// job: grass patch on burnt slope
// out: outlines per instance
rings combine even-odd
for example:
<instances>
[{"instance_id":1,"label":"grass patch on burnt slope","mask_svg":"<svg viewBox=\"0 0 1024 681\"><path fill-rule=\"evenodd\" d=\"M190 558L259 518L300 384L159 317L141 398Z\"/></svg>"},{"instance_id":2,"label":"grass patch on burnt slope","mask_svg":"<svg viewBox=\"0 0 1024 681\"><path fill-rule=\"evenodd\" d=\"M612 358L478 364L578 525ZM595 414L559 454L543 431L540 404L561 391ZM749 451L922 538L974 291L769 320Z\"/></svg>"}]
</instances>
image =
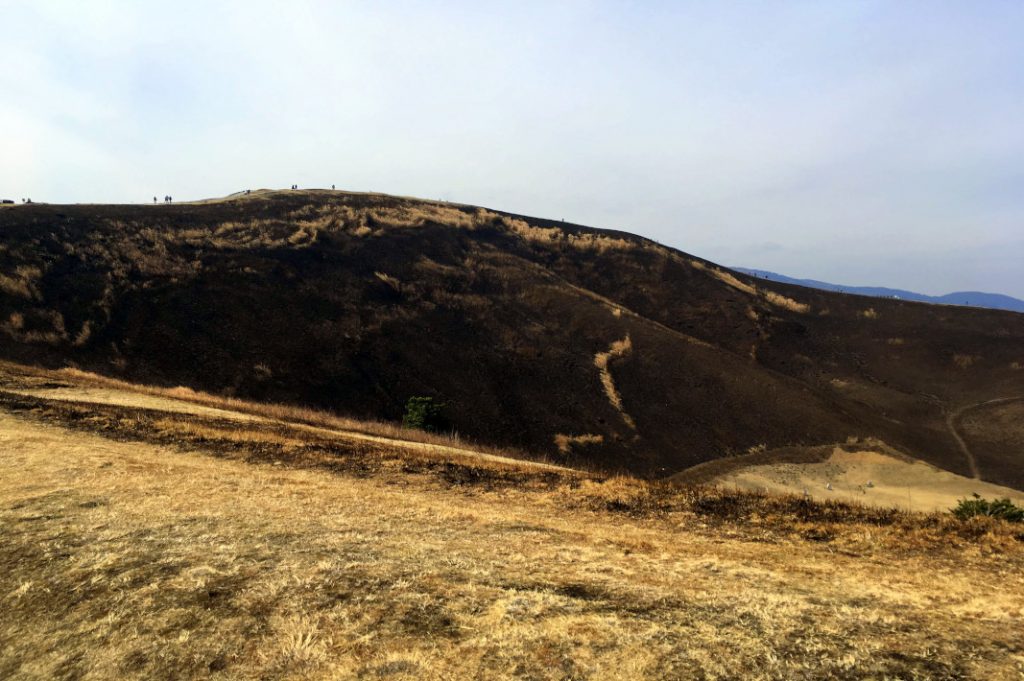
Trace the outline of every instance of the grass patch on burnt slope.
<instances>
[{"instance_id":1,"label":"grass patch on burnt slope","mask_svg":"<svg viewBox=\"0 0 1024 681\"><path fill-rule=\"evenodd\" d=\"M247 415L274 422L266 425L295 429L303 425L333 431L338 435L344 433L364 435L401 444L408 450L418 444L458 458L459 452L551 465L546 456L529 454L510 447L498 447L464 441L457 432L433 432L380 420L357 419L315 408L284 404L258 402L209 393L182 386L168 387L132 383L71 367L53 370L0 361L0 390L86 388L107 388L115 391L188 403L228 412L225 416ZM300 437L317 439L306 431ZM238 428L237 420L230 420L228 425Z\"/></svg>"},{"instance_id":2,"label":"grass patch on burnt slope","mask_svg":"<svg viewBox=\"0 0 1024 681\"><path fill-rule=\"evenodd\" d=\"M485 461L450 461L429 454L319 436L282 424L251 423L106 405L64 403L4 393L0 412L0 678L514 678L547 679L724 678L1018 678L1024 670L1024 543L1019 526L984 517L969 521L702 488L544 471Z\"/></svg>"}]
</instances>

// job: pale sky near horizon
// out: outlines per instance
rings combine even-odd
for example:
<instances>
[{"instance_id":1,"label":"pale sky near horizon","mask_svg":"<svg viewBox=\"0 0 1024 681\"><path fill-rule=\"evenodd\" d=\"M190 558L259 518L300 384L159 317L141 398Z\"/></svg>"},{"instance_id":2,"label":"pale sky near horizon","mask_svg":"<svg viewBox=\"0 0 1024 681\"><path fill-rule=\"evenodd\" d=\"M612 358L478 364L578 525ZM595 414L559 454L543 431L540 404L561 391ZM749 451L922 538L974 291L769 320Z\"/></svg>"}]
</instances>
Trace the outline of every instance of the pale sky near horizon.
<instances>
[{"instance_id":1,"label":"pale sky near horizon","mask_svg":"<svg viewBox=\"0 0 1024 681\"><path fill-rule=\"evenodd\" d=\"M179 200L218 196L248 187L325 186L436 198L637 233L714 261L844 284L890 286L934 294L979 289L1024 298L1024 2L967 1L649 2L202 2L0 1L0 197L55 202L144 202L169 193Z\"/></svg>"}]
</instances>

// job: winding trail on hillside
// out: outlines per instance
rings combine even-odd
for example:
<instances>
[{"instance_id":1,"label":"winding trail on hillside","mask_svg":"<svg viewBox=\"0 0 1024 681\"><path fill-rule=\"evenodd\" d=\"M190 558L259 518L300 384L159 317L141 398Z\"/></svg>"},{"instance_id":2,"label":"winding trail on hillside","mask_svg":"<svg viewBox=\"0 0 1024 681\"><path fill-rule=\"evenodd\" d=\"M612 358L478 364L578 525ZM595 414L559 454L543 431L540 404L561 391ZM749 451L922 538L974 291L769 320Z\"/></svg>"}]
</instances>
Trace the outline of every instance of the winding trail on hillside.
<instances>
[{"instance_id":1,"label":"winding trail on hillside","mask_svg":"<svg viewBox=\"0 0 1024 681\"><path fill-rule=\"evenodd\" d=\"M624 339L612 342L608 351L595 353L594 364L598 369L601 381L606 395L610 403L619 413L623 420L632 430L636 430L635 420L626 412L622 403L621 395L617 389L610 371L610 363L614 360L626 357L632 352L632 343L630 335L627 333Z\"/></svg>"},{"instance_id":2,"label":"winding trail on hillside","mask_svg":"<svg viewBox=\"0 0 1024 681\"><path fill-rule=\"evenodd\" d=\"M1024 395L1012 397L998 398L964 406L947 414L945 421L948 430L966 459L972 477L977 480L981 479L980 473L975 456L957 428L957 422L966 412L992 405L1024 400Z\"/></svg>"}]
</instances>

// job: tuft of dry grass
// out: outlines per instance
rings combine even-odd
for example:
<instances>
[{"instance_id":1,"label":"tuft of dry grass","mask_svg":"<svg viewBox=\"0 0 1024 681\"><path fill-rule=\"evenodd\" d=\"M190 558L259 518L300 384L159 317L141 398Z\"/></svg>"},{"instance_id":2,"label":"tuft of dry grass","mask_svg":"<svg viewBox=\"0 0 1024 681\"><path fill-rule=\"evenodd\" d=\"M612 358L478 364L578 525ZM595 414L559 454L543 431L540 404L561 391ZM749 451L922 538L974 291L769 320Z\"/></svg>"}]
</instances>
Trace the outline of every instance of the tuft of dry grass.
<instances>
[{"instance_id":1,"label":"tuft of dry grass","mask_svg":"<svg viewBox=\"0 0 1024 681\"><path fill-rule=\"evenodd\" d=\"M10 274L0 273L0 290L10 295L23 298L27 300L37 300L39 296L36 285L43 272L37 267L21 265L16 267Z\"/></svg>"},{"instance_id":2,"label":"tuft of dry grass","mask_svg":"<svg viewBox=\"0 0 1024 681\"><path fill-rule=\"evenodd\" d=\"M0 324L0 330L19 342L26 343L56 345L66 340L68 336L63 316L58 310L33 309L27 316L20 312L13 312L6 321Z\"/></svg>"},{"instance_id":3,"label":"tuft of dry grass","mask_svg":"<svg viewBox=\"0 0 1024 681\"><path fill-rule=\"evenodd\" d=\"M756 296L758 292L757 288L740 280L732 274L713 266L709 266L700 261L695 260L691 260L690 263L692 267L699 270L708 272L721 281L735 289L751 295Z\"/></svg>"},{"instance_id":4,"label":"tuft of dry grass","mask_svg":"<svg viewBox=\"0 0 1024 681\"><path fill-rule=\"evenodd\" d=\"M401 281L394 277L385 273L377 271L373 273L375 277L397 293L401 294L402 288Z\"/></svg>"},{"instance_id":5,"label":"tuft of dry grass","mask_svg":"<svg viewBox=\"0 0 1024 681\"><path fill-rule=\"evenodd\" d=\"M786 309L795 312L804 314L810 312L810 305L802 303L770 290L762 290L752 284L742 281L733 274L712 265L707 265L699 260L690 260L689 263L692 267L701 271L707 272L732 288L752 296L759 296L766 302L774 306ZM754 321L758 320L757 311L748 307L747 316Z\"/></svg>"},{"instance_id":6,"label":"tuft of dry grass","mask_svg":"<svg viewBox=\"0 0 1024 681\"><path fill-rule=\"evenodd\" d=\"M763 294L767 302L777 307L804 314L810 312L810 305L804 303L800 303L792 299L772 291L764 290Z\"/></svg>"},{"instance_id":7,"label":"tuft of dry grass","mask_svg":"<svg viewBox=\"0 0 1024 681\"><path fill-rule=\"evenodd\" d=\"M605 253L613 251L627 251L636 248L636 244L624 238L593 232L571 233L557 227L537 227L521 219L502 216L484 211L482 217L492 220L500 224L526 241L550 245L563 245L580 250L601 253Z\"/></svg>"},{"instance_id":8,"label":"tuft of dry grass","mask_svg":"<svg viewBox=\"0 0 1024 681\"><path fill-rule=\"evenodd\" d=\"M568 435L559 433L554 436L553 440L558 450L563 456L571 453L574 449L594 444L601 444L604 440L603 435L599 434Z\"/></svg>"},{"instance_id":9,"label":"tuft of dry grass","mask_svg":"<svg viewBox=\"0 0 1024 681\"><path fill-rule=\"evenodd\" d=\"M19 312L12 312L4 325L8 333L21 331L24 327L25 320L23 314Z\"/></svg>"},{"instance_id":10,"label":"tuft of dry grass","mask_svg":"<svg viewBox=\"0 0 1024 681\"><path fill-rule=\"evenodd\" d=\"M967 369L974 365L980 358L979 356L966 354L957 353L952 356L953 363L960 369Z\"/></svg>"}]
</instances>

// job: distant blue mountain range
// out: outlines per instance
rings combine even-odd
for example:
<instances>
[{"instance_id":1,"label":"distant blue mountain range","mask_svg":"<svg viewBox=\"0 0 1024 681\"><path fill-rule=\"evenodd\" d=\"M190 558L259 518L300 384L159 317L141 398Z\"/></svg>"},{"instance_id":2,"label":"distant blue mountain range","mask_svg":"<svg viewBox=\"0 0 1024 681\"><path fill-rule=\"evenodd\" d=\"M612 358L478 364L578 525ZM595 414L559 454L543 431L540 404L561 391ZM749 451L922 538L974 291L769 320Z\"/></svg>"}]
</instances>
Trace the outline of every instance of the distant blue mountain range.
<instances>
[{"instance_id":1,"label":"distant blue mountain range","mask_svg":"<svg viewBox=\"0 0 1024 681\"><path fill-rule=\"evenodd\" d=\"M734 270L759 278L818 289L869 296L891 298L896 297L904 300L953 305L964 305L1014 311L1024 313L1024 301L1006 295L980 292L955 292L940 296L931 296L904 290L881 287L844 286L810 279L798 279L767 271L733 266Z\"/></svg>"}]
</instances>

